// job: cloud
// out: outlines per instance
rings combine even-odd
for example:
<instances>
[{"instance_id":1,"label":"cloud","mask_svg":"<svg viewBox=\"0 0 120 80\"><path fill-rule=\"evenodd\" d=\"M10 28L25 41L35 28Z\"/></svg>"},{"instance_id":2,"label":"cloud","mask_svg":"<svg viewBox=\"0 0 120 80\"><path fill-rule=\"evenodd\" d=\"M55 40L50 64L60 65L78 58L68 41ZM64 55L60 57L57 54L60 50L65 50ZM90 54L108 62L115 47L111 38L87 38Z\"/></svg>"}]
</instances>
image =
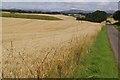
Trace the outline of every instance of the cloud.
<instances>
[{"instance_id":1,"label":"cloud","mask_svg":"<svg viewBox=\"0 0 120 80\"><path fill-rule=\"evenodd\" d=\"M118 2L120 0L2 0L2 2Z\"/></svg>"},{"instance_id":2,"label":"cloud","mask_svg":"<svg viewBox=\"0 0 120 80\"><path fill-rule=\"evenodd\" d=\"M109 3L111 2L100 2L98 5L102 6L107 5L111 4Z\"/></svg>"},{"instance_id":3,"label":"cloud","mask_svg":"<svg viewBox=\"0 0 120 80\"><path fill-rule=\"evenodd\" d=\"M27 2L19 3L20 2L15 3L9 2L11 3L3 3L3 8L6 9L12 8L21 9L28 9L43 10L51 10L55 11L68 10L72 9L85 10L91 10L89 11L94 10L114 10L118 9L118 5L117 7L118 3L116 2L104 2L106 3L100 2L83 2L71 3L73 2L69 3L51 3L47 2L49 3L44 2L46 3L36 2L31 2L25 3Z\"/></svg>"}]
</instances>

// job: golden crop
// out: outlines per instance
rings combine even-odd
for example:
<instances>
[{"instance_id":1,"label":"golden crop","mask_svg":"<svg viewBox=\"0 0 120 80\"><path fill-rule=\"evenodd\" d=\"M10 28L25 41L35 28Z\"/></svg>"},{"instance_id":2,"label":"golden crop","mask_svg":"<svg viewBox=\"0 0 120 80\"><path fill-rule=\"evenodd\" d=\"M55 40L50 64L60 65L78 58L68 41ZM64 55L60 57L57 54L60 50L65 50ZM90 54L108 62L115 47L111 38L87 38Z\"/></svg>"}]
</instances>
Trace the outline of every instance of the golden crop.
<instances>
[{"instance_id":1,"label":"golden crop","mask_svg":"<svg viewBox=\"0 0 120 80\"><path fill-rule=\"evenodd\" d=\"M79 62L83 55L83 53L89 50L89 48L96 38L97 34L100 30L101 29L101 25L97 23L93 23L84 21L81 24L80 22L75 20L74 18L69 16L57 15L59 17L64 20L55 21L39 20L28 19L10 18L3 18L3 46L2 59L3 63L2 65L3 73L2 73L4 78L32 78L51 77L57 78L59 77L68 76L73 72L75 67L79 64Z\"/></svg>"}]
</instances>

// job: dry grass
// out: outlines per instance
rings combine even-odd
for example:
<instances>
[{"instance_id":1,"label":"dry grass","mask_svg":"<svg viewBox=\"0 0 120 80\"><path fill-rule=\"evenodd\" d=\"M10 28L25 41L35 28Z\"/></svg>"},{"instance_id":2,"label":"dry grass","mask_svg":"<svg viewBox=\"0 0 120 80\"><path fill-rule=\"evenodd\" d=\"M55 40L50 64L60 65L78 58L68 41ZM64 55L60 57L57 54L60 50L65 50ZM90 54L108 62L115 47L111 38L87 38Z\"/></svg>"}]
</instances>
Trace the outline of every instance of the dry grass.
<instances>
[{"instance_id":1,"label":"dry grass","mask_svg":"<svg viewBox=\"0 0 120 80\"><path fill-rule=\"evenodd\" d=\"M112 22L110 23L113 24L117 22L118 21L116 21L112 18L110 18L106 19Z\"/></svg>"},{"instance_id":2,"label":"dry grass","mask_svg":"<svg viewBox=\"0 0 120 80\"><path fill-rule=\"evenodd\" d=\"M0 16L0 80L2 77L2 18Z\"/></svg>"},{"instance_id":3,"label":"dry grass","mask_svg":"<svg viewBox=\"0 0 120 80\"><path fill-rule=\"evenodd\" d=\"M88 51L89 46L92 44L96 37L98 32L101 30L100 24L96 23L86 22L81 23L77 21L72 17L63 16L61 15L57 15L63 19L64 20L58 21L43 21L37 20L9 18L3 18L3 58L2 56L3 64L3 77L8 78L25 78L30 77L34 78L49 77L57 77L55 78L62 77L66 77L70 75L74 70L80 60L82 56L85 51Z\"/></svg>"}]
</instances>

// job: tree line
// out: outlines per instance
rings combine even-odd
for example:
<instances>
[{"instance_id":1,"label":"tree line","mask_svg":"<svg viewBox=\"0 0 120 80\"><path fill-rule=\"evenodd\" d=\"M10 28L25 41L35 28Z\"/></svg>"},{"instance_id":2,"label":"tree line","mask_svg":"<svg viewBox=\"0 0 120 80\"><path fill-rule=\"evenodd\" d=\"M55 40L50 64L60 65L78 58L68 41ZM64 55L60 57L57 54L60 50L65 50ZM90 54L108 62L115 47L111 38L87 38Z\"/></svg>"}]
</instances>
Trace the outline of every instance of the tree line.
<instances>
[{"instance_id":1,"label":"tree line","mask_svg":"<svg viewBox=\"0 0 120 80\"><path fill-rule=\"evenodd\" d=\"M83 20L87 21L96 22L100 23L107 20L108 17L112 16L113 19L118 21L119 25L120 23L120 10L117 11L113 14L108 14L104 11L100 11L98 10L92 13L86 14L85 17L81 17L81 16L76 17L76 20Z\"/></svg>"},{"instance_id":2,"label":"tree line","mask_svg":"<svg viewBox=\"0 0 120 80\"><path fill-rule=\"evenodd\" d=\"M100 22L106 21L109 16L112 16L116 21L117 19L119 24L120 22L120 10L117 11L113 14L108 14L104 11L97 10L97 11L90 13L85 13L87 14L83 13L78 13L78 15L84 15L82 16L74 16L74 13L68 14L70 13L59 12L55 11L57 12L53 12L45 11L47 12L43 11L38 11L32 10L34 11L30 10L26 10L12 9L2 9L2 11L5 11L14 13L18 12L16 13L32 13L45 14L63 14L64 15L76 17L76 20L84 20L88 21L102 23Z\"/></svg>"},{"instance_id":3,"label":"tree line","mask_svg":"<svg viewBox=\"0 0 120 80\"><path fill-rule=\"evenodd\" d=\"M45 14L60 14L62 13L55 11L57 12L54 12L42 11L31 10L27 10L15 9L2 9L2 11L10 12L19 13L32 13Z\"/></svg>"}]
</instances>

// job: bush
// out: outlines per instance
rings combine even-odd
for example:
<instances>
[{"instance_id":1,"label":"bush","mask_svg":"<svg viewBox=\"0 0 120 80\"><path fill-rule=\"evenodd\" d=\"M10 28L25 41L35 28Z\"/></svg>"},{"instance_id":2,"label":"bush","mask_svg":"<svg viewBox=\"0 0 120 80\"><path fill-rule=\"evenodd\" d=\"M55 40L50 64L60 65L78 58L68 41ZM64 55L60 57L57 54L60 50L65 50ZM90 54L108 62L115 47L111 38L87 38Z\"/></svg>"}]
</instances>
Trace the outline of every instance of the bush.
<instances>
[{"instance_id":1,"label":"bush","mask_svg":"<svg viewBox=\"0 0 120 80\"><path fill-rule=\"evenodd\" d=\"M95 11L95 12L87 14L86 16L86 20L94 22L96 22L100 23L106 20L107 18L107 13L103 11Z\"/></svg>"},{"instance_id":2,"label":"bush","mask_svg":"<svg viewBox=\"0 0 120 80\"><path fill-rule=\"evenodd\" d=\"M118 20L120 24L120 10L119 10L117 11L113 14L113 16L114 20Z\"/></svg>"},{"instance_id":3,"label":"bush","mask_svg":"<svg viewBox=\"0 0 120 80\"><path fill-rule=\"evenodd\" d=\"M76 20L85 20L85 18L81 17L76 17Z\"/></svg>"}]
</instances>

